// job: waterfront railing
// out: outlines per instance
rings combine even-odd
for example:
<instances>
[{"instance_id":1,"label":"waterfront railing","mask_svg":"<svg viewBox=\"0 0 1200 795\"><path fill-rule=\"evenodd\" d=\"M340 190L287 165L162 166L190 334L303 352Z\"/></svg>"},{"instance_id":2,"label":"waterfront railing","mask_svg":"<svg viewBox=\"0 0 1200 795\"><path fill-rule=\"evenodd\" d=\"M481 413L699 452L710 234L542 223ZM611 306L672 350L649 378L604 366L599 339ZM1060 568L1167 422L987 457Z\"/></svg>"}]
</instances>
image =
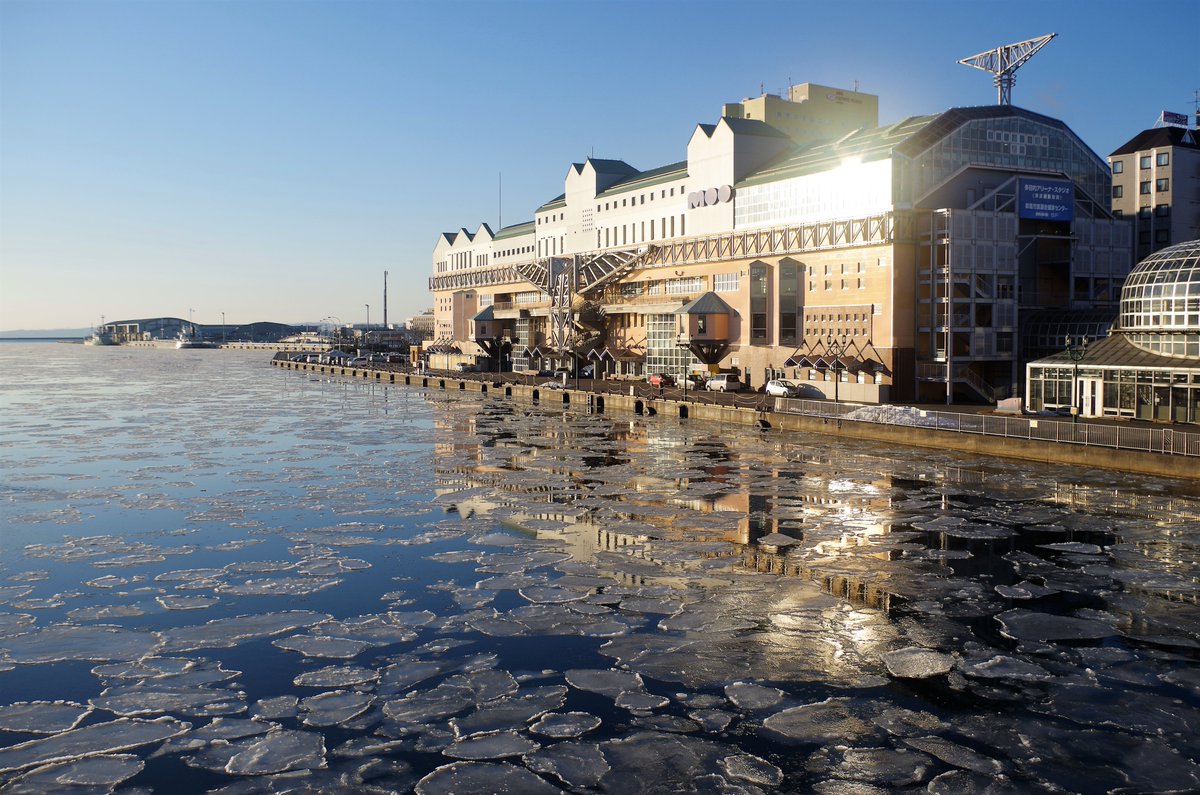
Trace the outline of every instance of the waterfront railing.
<instances>
[{"instance_id":1,"label":"waterfront railing","mask_svg":"<svg viewBox=\"0 0 1200 795\"><path fill-rule=\"evenodd\" d=\"M1112 424L1062 421L1043 417L1021 417L926 410L905 406L852 404L800 399L777 398L775 408L777 412L848 421L917 427L949 432L997 436L1016 439L1044 441L1193 457L1200 457L1200 434L1184 432L1168 428L1131 427Z\"/></svg>"}]
</instances>

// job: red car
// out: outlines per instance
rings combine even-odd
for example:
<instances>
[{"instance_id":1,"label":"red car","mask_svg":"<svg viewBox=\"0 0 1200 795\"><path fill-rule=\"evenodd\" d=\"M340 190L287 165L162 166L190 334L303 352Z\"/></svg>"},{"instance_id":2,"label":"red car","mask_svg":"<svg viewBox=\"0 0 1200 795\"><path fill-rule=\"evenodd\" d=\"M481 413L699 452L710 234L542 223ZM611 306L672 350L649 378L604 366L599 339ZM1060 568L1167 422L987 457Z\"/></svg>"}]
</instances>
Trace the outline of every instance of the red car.
<instances>
[{"instance_id":1,"label":"red car","mask_svg":"<svg viewBox=\"0 0 1200 795\"><path fill-rule=\"evenodd\" d=\"M648 381L651 385L658 386L675 386L675 381L671 375L664 373L653 373L648 376Z\"/></svg>"}]
</instances>

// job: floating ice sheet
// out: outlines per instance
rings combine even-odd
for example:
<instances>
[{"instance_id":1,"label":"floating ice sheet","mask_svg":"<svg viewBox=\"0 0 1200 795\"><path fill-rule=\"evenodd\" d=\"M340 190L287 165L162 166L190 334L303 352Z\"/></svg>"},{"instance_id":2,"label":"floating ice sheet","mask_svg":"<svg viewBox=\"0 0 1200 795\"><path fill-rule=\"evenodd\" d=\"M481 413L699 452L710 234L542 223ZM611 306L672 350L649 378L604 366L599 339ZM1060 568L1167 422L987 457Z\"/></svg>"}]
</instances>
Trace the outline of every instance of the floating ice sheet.
<instances>
[{"instance_id":1,"label":"floating ice sheet","mask_svg":"<svg viewBox=\"0 0 1200 795\"><path fill-rule=\"evenodd\" d=\"M81 704L65 701L36 701L32 702L21 702L0 706L0 730L4 731L43 734L54 734L74 728L91 713L91 708Z\"/></svg>"},{"instance_id":2,"label":"floating ice sheet","mask_svg":"<svg viewBox=\"0 0 1200 795\"><path fill-rule=\"evenodd\" d=\"M0 773L16 771L56 762L64 762L121 752L156 743L184 734L192 725L169 718L161 718L152 721L133 719L120 719L69 730L47 738L28 741L0 749Z\"/></svg>"}]
</instances>

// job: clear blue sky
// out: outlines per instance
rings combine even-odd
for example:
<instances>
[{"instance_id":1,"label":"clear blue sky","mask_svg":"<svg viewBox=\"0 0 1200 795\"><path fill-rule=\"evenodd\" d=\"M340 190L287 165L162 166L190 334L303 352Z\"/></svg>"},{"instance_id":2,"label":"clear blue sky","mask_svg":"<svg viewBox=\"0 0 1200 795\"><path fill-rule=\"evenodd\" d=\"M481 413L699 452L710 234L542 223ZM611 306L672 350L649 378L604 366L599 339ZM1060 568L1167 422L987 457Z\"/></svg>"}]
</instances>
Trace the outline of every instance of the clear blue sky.
<instances>
[{"instance_id":1,"label":"clear blue sky","mask_svg":"<svg viewBox=\"0 0 1200 795\"><path fill-rule=\"evenodd\" d=\"M499 175L503 174L503 223L529 221L537 205L561 193L568 166L593 154L647 169L684 159L686 143L696 123L714 123L722 104L807 81L877 93L882 124L955 106L995 103L990 77L955 60L998 45L1056 32L1060 35L1018 73L1013 103L1063 120L1102 157L1154 121L1162 109L1191 113L1200 75L1196 48L1200 3L1075 1L711 2L704 0L444 2L373 2L369 0L0 0L0 329L76 327L126 317L193 314L196 322L311 321L334 315L345 322L382 321L382 271L389 271L389 319L396 323L432 304L427 288L432 248L440 232L498 223Z\"/></svg>"}]
</instances>

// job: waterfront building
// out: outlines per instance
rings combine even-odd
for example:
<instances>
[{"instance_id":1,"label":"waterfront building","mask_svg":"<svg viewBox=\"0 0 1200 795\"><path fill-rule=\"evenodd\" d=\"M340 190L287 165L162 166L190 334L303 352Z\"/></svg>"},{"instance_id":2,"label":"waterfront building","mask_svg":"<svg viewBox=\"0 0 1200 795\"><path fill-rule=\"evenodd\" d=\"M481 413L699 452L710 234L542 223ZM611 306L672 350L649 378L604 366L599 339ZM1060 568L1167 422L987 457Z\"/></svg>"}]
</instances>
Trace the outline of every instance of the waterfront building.
<instances>
[{"instance_id":1,"label":"waterfront building","mask_svg":"<svg viewBox=\"0 0 1200 795\"><path fill-rule=\"evenodd\" d=\"M1112 178L1105 163L1061 121L1012 106L959 108L879 126L875 96L804 84L783 97L768 95L725 107L717 123L696 125L682 161L643 171L619 160L590 158L567 168L563 193L536 209L531 221L493 231L487 224L440 235L433 250L434 338L429 365L448 368L478 361L488 369L534 370L592 362L605 377L642 377L653 372L736 371L753 388L782 375L805 381L826 396L865 402L966 399L991 401L1021 391L1024 362L1046 352L1022 336L1048 317L1061 327L1103 333L1132 260L1128 224L1114 219L1108 204Z\"/></svg>"},{"instance_id":2,"label":"waterfront building","mask_svg":"<svg viewBox=\"0 0 1200 795\"><path fill-rule=\"evenodd\" d=\"M108 334L119 343L175 340L184 332L198 340L217 343L227 341L264 342L277 342L284 338L310 329L304 327L268 321L261 321L243 324L201 324L179 317L158 317L120 320L107 322L97 330Z\"/></svg>"},{"instance_id":3,"label":"waterfront building","mask_svg":"<svg viewBox=\"0 0 1200 795\"><path fill-rule=\"evenodd\" d=\"M1168 422L1200 423L1200 239L1169 246L1143 259L1130 273L1122 291L1119 319L1109 335L1079 352L1080 340L1072 340L1075 356L1066 350L1030 363L1026 371L1028 403L1031 410L1071 410L1085 417L1121 417Z\"/></svg>"},{"instance_id":4,"label":"waterfront building","mask_svg":"<svg viewBox=\"0 0 1200 795\"><path fill-rule=\"evenodd\" d=\"M1132 224L1135 258L1141 260L1164 247L1200 238L1200 145L1197 141L1197 131L1186 127L1186 116L1164 114L1165 118L1183 119L1183 126L1167 125L1144 130L1109 155L1108 160L1113 173L1111 205L1114 215L1129 219Z\"/></svg>"}]
</instances>

